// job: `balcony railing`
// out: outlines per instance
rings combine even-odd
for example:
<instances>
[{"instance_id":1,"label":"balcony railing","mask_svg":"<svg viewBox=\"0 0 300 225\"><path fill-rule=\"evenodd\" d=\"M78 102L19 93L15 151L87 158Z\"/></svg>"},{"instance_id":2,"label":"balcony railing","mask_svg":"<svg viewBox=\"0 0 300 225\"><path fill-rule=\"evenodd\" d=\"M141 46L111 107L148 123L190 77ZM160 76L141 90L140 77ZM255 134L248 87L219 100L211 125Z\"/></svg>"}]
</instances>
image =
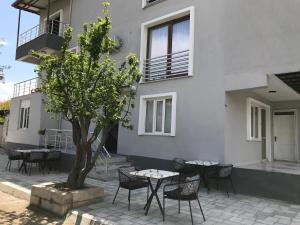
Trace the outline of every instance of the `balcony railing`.
<instances>
[{"instance_id":1,"label":"balcony railing","mask_svg":"<svg viewBox=\"0 0 300 225\"><path fill-rule=\"evenodd\" d=\"M27 95L36 92L39 85L38 84L38 78L34 78L29 80L28 80L18 83L14 85L14 90L13 95L14 99L16 97Z\"/></svg>"},{"instance_id":2,"label":"balcony railing","mask_svg":"<svg viewBox=\"0 0 300 225\"><path fill-rule=\"evenodd\" d=\"M185 50L185 51L178 52L170 54L163 56L152 58L144 60L143 69L143 74L144 80L145 82L149 81L153 81L165 79L174 78L182 76L186 76L188 75L189 67L189 50Z\"/></svg>"},{"instance_id":3,"label":"balcony railing","mask_svg":"<svg viewBox=\"0 0 300 225\"><path fill-rule=\"evenodd\" d=\"M68 25L65 23L55 20L49 20L51 21L46 21L43 23L37 25L30 29L19 35L18 40L18 47L27 43L44 34L49 33L47 34L52 34L63 37L64 33L65 30Z\"/></svg>"}]
</instances>

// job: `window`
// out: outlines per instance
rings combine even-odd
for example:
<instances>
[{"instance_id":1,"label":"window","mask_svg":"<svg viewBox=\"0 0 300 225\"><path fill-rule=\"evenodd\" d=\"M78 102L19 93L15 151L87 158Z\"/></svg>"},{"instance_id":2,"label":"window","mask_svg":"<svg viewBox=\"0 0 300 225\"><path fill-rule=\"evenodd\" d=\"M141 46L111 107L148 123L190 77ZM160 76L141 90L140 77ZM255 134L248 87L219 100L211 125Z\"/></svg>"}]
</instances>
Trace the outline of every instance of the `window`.
<instances>
[{"instance_id":1,"label":"window","mask_svg":"<svg viewBox=\"0 0 300 225\"><path fill-rule=\"evenodd\" d=\"M22 101L21 102L21 103L19 115L19 128L22 129L27 129L29 127L29 123L30 107L30 100L24 100Z\"/></svg>"},{"instance_id":2,"label":"window","mask_svg":"<svg viewBox=\"0 0 300 225\"><path fill-rule=\"evenodd\" d=\"M164 1L165 0L142 0L142 8L145 8L147 6L153 5L153 4Z\"/></svg>"},{"instance_id":3,"label":"window","mask_svg":"<svg viewBox=\"0 0 300 225\"><path fill-rule=\"evenodd\" d=\"M140 57L141 65L141 69L143 72L143 82L188 76L191 76L193 72L193 59L194 27L194 7L190 7L185 9L175 12L154 20L142 24L141 47Z\"/></svg>"},{"instance_id":4,"label":"window","mask_svg":"<svg viewBox=\"0 0 300 225\"><path fill-rule=\"evenodd\" d=\"M140 103L139 131L139 135L158 135L175 136L176 107L176 93L167 93L165 94L151 95L145 96L141 96Z\"/></svg>"},{"instance_id":5,"label":"window","mask_svg":"<svg viewBox=\"0 0 300 225\"><path fill-rule=\"evenodd\" d=\"M247 101L247 138L248 140L261 141L263 136L262 131L262 123L266 123L266 114L267 108L269 111L269 106L259 101L255 100L251 98L248 98Z\"/></svg>"}]
</instances>

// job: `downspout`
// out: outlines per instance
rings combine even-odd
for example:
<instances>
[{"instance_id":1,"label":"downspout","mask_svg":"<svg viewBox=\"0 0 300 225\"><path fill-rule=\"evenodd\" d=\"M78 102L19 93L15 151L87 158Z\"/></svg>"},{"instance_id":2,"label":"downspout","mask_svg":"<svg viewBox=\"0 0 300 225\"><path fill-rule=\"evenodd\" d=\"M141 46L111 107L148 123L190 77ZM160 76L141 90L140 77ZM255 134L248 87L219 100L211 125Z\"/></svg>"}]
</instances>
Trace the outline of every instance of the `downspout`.
<instances>
[{"instance_id":1,"label":"downspout","mask_svg":"<svg viewBox=\"0 0 300 225\"><path fill-rule=\"evenodd\" d=\"M70 0L70 4L69 15L69 24L71 27L72 20L72 16L73 4L73 0Z\"/></svg>"},{"instance_id":2,"label":"downspout","mask_svg":"<svg viewBox=\"0 0 300 225\"><path fill-rule=\"evenodd\" d=\"M21 9L19 9L18 20L17 36L17 45L16 43L17 46L16 47L20 46L19 45L19 41L20 27L21 12Z\"/></svg>"},{"instance_id":3,"label":"downspout","mask_svg":"<svg viewBox=\"0 0 300 225\"><path fill-rule=\"evenodd\" d=\"M49 25L50 11L50 0L48 0L48 5L47 14L46 29L46 33L49 33Z\"/></svg>"}]
</instances>

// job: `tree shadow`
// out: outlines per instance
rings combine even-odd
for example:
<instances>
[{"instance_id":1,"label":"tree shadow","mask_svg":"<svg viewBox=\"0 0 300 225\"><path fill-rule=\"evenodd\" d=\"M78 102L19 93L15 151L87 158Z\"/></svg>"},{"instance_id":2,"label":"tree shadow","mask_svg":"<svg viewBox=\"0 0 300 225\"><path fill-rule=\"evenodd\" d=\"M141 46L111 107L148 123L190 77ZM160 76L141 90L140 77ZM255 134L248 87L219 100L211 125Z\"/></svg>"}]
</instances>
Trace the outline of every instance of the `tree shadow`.
<instances>
[{"instance_id":1,"label":"tree shadow","mask_svg":"<svg viewBox=\"0 0 300 225\"><path fill-rule=\"evenodd\" d=\"M29 206L25 209L26 210L21 212L11 211L6 211L0 210L0 224L4 224L25 225L39 225L43 224L47 225L54 224L58 225L62 225L64 220L61 218L59 218L52 214L34 207Z\"/></svg>"}]
</instances>

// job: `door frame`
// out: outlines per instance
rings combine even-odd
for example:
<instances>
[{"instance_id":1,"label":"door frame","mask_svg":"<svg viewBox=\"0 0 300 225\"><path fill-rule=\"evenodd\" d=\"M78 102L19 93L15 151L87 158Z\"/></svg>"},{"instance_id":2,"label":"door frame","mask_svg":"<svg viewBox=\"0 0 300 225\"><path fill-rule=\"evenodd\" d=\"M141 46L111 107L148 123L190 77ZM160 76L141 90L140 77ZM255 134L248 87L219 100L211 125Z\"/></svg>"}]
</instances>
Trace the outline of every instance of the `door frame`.
<instances>
[{"instance_id":1,"label":"door frame","mask_svg":"<svg viewBox=\"0 0 300 225\"><path fill-rule=\"evenodd\" d=\"M274 131L275 129L275 124L274 119L276 111L277 112L294 112L294 116L295 128L294 126L295 132L294 131L295 139L295 162L299 162L299 157L298 140L298 114L297 109L277 109L279 110L274 110L272 114L273 118L272 117L273 125L273 133L272 137L273 147L273 160L275 160L275 139L274 141L275 135Z\"/></svg>"}]
</instances>

